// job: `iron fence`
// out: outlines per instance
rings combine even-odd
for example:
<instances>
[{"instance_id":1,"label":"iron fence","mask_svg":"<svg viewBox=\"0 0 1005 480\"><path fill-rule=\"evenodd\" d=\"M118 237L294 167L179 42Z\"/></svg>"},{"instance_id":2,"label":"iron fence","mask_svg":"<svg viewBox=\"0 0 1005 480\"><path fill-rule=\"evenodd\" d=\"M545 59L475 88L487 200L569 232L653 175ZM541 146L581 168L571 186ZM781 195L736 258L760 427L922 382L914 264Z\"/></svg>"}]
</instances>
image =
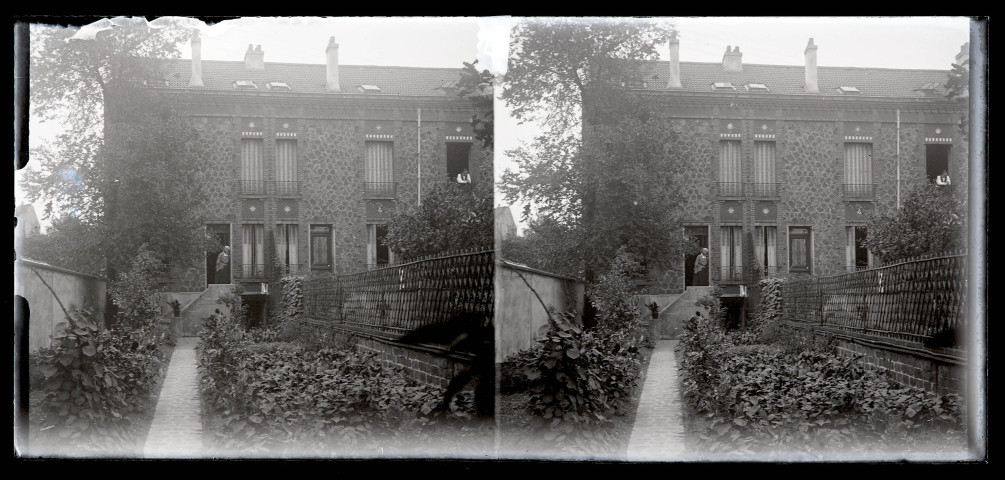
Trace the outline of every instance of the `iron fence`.
<instances>
[{"instance_id":1,"label":"iron fence","mask_svg":"<svg viewBox=\"0 0 1005 480\"><path fill-rule=\"evenodd\" d=\"M305 316L313 320L334 323L356 331L395 337L423 326L444 323L461 315L470 321L490 326L494 315L494 251L483 251L444 255L388 266L354 274L338 275L328 274L308 278L303 285Z\"/></svg>"},{"instance_id":2,"label":"iron fence","mask_svg":"<svg viewBox=\"0 0 1005 480\"><path fill-rule=\"evenodd\" d=\"M778 190L779 183L751 183L750 188L751 192L754 197L776 197L779 195Z\"/></svg>"},{"instance_id":3,"label":"iron fence","mask_svg":"<svg viewBox=\"0 0 1005 480\"><path fill-rule=\"evenodd\" d=\"M883 337L923 342L937 335L966 327L967 261L965 252L943 256L908 261L884 267L825 277L795 277L786 282L782 290L783 318L791 322L811 323Z\"/></svg>"}]
</instances>

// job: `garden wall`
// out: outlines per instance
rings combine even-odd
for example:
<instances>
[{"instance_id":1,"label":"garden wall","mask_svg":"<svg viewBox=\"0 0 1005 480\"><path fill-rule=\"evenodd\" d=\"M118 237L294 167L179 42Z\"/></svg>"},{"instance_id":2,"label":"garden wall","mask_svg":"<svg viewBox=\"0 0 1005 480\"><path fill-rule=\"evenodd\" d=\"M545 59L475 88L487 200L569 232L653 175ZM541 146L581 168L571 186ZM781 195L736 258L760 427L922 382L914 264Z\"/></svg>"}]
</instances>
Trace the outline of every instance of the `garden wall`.
<instances>
[{"instance_id":1,"label":"garden wall","mask_svg":"<svg viewBox=\"0 0 1005 480\"><path fill-rule=\"evenodd\" d=\"M105 279L42 263L22 259L15 261L15 294L25 298L29 306L28 331L29 350L33 352L51 345L54 337L55 326L59 323L65 321L65 315L59 304L68 310L72 307L90 307L93 311L93 318L99 319L104 318L107 285Z\"/></svg>"},{"instance_id":2,"label":"garden wall","mask_svg":"<svg viewBox=\"0 0 1005 480\"><path fill-rule=\"evenodd\" d=\"M548 314L541 302L560 311L575 310L579 316L583 310L584 284L576 279L534 269L502 260L498 263L495 273L496 324L497 328L495 363L500 363L507 357L519 351L532 346L541 327L548 324Z\"/></svg>"}]
</instances>

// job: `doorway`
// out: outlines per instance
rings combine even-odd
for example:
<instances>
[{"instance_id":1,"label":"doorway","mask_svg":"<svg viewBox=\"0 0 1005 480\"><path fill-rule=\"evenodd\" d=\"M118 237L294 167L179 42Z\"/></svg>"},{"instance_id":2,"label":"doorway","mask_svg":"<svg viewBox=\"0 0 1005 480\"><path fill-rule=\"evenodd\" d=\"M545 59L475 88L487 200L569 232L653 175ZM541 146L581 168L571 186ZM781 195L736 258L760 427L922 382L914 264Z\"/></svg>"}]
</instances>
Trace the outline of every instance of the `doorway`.
<instances>
[{"instance_id":1,"label":"doorway","mask_svg":"<svg viewBox=\"0 0 1005 480\"><path fill-rule=\"evenodd\" d=\"M231 243L230 224L209 224L206 228L207 233L211 238L215 238L219 245L206 250L206 274L207 284L227 284L231 283L231 268L229 267L218 272L216 266L218 257L224 246L230 247Z\"/></svg>"},{"instance_id":2,"label":"doorway","mask_svg":"<svg viewBox=\"0 0 1005 480\"><path fill-rule=\"evenodd\" d=\"M710 265L706 266L704 274L695 275L694 269L695 261L701 248L708 248L709 242L708 226L689 226L685 228L685 235L692 239L696 244L696 248L692 249L694 253L689 252L685 256L684 270L685 280L685 287L696 286L709 286L709 276L708 271Z\"/></svg>"}]
</instances>

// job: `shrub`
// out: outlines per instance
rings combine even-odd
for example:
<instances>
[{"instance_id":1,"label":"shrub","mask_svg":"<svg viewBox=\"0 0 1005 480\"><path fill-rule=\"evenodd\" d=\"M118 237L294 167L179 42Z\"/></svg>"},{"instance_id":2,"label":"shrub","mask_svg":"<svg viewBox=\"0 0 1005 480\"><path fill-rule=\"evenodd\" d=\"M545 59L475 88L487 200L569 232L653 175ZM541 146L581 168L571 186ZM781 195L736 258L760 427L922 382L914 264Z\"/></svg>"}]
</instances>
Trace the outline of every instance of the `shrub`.
<instances>
[{"instance_id":1,"label":"shrub","mask_svg":"<svg viewBox=\"0 0 1005 480\"><path fill-rule=\"evenodd\" d=\"M215 315L205 322L199 365L202 375L200 387L209 419L205 430L219 447L244 453L267 452L271 453L322 454L333 451L344 453L368 451L387 445L389 440L413 438L442 424L470 419L474 408L472 397L465 392L458 396L448 412L435 412L434 408L442 398L442 388L417 383L406 375L402 367L392 368L381 366L372 353L323 347L315 349L288 342L255 343L255 334L243 332L239 325L226 315Z\"/></svg>"},{"instance_id":2,"label":"shrub","mask_svg":"<svg viewBox=\"0 0 1005 480\"><path fill-rule=\"evenodd\" d=\"M31 357L32 389L38 393L38 400L31 411L32 422L39 429L32 432L37 445L59 441L71 451L118 453L137 440L129 428L131 416L140 412L146 398L159 375L163 359L150 326L125 329L100 330L91 317L91 310L71 310L66 321L57 325L58 337L51 347L42 349Z\"/></svg>"}]
</instances>

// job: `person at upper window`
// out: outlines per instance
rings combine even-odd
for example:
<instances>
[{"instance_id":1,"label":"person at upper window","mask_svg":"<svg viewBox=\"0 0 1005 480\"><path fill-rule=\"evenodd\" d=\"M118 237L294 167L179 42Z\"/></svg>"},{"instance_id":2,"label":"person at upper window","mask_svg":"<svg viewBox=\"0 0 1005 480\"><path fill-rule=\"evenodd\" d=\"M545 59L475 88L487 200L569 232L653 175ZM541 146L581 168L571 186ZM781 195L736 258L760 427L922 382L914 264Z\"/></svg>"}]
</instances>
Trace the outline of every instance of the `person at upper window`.
<instances>
[{"instance_id":1,"label":"person at upper window","mask_svg":"<svg viewBox=\"0 0 1005 480\"><path fill-rule=\"evenodd\" d=\"M935 184L941 186L947 186L951 184L951 181L948 173L945 169L936 179Z\"/></svg>"},{"instance_id":2,"label":"person at upper window","mask_svg":"<svg viewBox=\"0 0 1005 480\"><path fill-rule=\"evenodd\" d=\"M459 183L466 184L471 182L470 176L467 169L464 169L461 173L457 175L457 182Z\"/></svg>"}]
</instances>

